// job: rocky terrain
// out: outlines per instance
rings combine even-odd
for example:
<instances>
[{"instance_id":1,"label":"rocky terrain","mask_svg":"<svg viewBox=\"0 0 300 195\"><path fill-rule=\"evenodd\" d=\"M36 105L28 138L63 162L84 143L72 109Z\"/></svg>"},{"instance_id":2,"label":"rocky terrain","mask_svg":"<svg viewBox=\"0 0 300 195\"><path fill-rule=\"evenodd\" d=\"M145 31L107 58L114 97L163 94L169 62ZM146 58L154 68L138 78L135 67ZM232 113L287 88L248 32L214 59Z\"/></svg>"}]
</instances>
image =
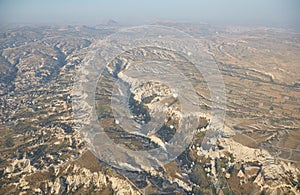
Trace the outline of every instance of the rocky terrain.
<instances>
[{"instance_id":1,"label":"rocky terrain","mask_svg":"<svg viewBox=\"0 0 300 195\"><path fill-rule=\"evenodd\" d=\"M225 122L222 128L214 130L210 123L212 106L222 106L212 100L204 78L192 70L184 58L178 56L171 51L158 48L138 48L122 55L106 66L96 88L95 98L98 120L104 128L107 135L117 144L122 144L130 150L147 150L166 147L179 128L180 121L186 116L195 117L196 128L190 129L194 136L186 148L178 157L167 163L156 167L138 166L137 170L124 169L125 165L113 166L97 157L97 151L92 150L79 130L90 119L80 112L84 121L74 117L73 96L73 85L76 80L76 75L85 64L86 57L96 44L122 27L105 25L93 27L81 26L19 26L3 27L0 33L1 52L0 63L0 194L276 194L298 194L300 190L300 140L300 104L299 33L290 30L266 28L218 27L201 24L160 23L160 24L178 28L190 34L197 40L203 43L217 65L224 79L226 90L226 111ZM158 72L173 71L172 67L179 67L183 64L187 66L179 71L190 80L196 93L194 98L188 92L185 106L193 103L195 97L200 102L197 112L184 112L178 108L183 104L173 86L164 85L160 82L143 82L135 80L137 68L141 78L151 77L149 70ZM127 86L130 113L120 112L131 118L135 125L115 119L111 102L125 110L113 94L116 80ZM166 67L160 64L139 66L129 65L141 62L144 58L160 61L173 61L172 66ZM156 132L137 133L140 126L147 125L151 127L156 119L162 119L162 124ZM129 162L144 165L137 159L131 158ZM171 83L176 83L177 76Z\"/></svg>"}]
</instances>

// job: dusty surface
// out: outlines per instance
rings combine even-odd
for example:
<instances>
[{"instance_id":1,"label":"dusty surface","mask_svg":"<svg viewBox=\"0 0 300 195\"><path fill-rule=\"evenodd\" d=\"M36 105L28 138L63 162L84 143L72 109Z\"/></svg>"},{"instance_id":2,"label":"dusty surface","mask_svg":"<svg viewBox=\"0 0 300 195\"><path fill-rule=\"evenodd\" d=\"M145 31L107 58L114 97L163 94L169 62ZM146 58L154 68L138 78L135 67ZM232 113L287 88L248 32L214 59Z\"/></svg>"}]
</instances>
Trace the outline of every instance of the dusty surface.
<instances>
[{"instance_id":1,"label":"dusty surface","mask_svg":"<svg viewBox=\"0 0 300 195\"><path fill-rule=\"evenodd\" d=\"M84 104L81 121L74 120L72 108L72 86L77 70L84 65L83 61L87 54L97 41L116 31L118 27L100 26L93 28L83 26L71 27L13 27L1 30L0 35L1 50L0 63L0 179L0 194L44 194L82 193L99 194L141 194L170 193L185 194L189 193L220 194L273 194L299 194L300 128L300 79L300 44L299 33L282 29L230 27L213 27L208 25L182 24L165 24L173 26L189 33L206 46L208 51L218 65L224 79L227 99L225 125L220 129L211 129L209 123L211 106L216 104L212 104L210 95L202 76L188 69L178 69L189 78L196 93L187 93L186 113L179 109L183 101L176 101L176 86L164 85L160 82L134 82L136 69L146 73L142 77L150 76L147 72L171 70L172 66L133 66L125 71L119 72L118 77L131 85L131 113L136 124L152 123L148 116L156 116L164 124L158 133L144 132L145 137L138 135L131 123L123 126L132 130L124 134L122 129L108 129L107 134L116 142L134 150L165 147L175 133L179 123L185 115L190 115L197 118L198 127L190 130L194 132L193 139L184 152L174 160L156 169L144 166L142 171L127 171L114 168L99 160L87 149L87 145L76 130L89 119L83 110L91 106ZM116 77L112 71L115 63L109 64L95 95L97 112L101 123L105 126L114 128L123 122L112 117L111 98ZM174 66L180 66L184 60L169 51L161 51L155 54L151 50L137 49L131 59L125 54L118 59L122 64L138 62L139 58L153 58L174 60ZM195 97L199 102L197 113L189 103L195 104ZM132 162L140 163L136 158ZM174 77L174 82L181 79ZM139 108L144 112L136 112Z\"/></svg>"}]
</instances>

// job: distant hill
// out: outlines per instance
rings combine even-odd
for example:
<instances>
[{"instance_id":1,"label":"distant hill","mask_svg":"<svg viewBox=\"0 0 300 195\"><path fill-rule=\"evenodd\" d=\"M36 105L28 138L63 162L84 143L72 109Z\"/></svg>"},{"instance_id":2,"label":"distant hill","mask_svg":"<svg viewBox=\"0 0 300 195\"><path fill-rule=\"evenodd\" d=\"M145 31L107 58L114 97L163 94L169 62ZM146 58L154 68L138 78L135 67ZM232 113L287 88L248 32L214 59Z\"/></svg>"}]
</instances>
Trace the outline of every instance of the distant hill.
<instances>
[{"instance_id":1,"label":"distant hill","mask_svg":"<svg viewBox=\"0 0 300 195\"><path fill-rule=\"evenodd\" d=\"M108 20L106 24L109 25L116 25L120 24L116 21L111 19L109 20Z\"/></svg>"}]
</instances>

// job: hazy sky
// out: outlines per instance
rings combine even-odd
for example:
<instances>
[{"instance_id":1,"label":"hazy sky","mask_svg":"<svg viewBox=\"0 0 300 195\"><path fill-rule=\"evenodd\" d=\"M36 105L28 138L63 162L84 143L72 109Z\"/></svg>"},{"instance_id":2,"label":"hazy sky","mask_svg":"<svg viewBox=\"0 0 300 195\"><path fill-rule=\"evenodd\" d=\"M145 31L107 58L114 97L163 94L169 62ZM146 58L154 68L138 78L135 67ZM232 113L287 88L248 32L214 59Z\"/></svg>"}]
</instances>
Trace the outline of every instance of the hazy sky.
<instances>
[{"instance_id":1,"label":"hazy sky","mask_svg":"<svg viewBox=\"0 0 300 195\"><path fill-rule=\"evenodd\" d=\"M113 19L125 23L135 23L148 22L160 19L169 20L189 20L199 22L234 24L256 24L277 25L300 26L300 0L0 0L0 23L49 23L72 24L96 24L109 19Z\"/></svg>"}]
</instances>

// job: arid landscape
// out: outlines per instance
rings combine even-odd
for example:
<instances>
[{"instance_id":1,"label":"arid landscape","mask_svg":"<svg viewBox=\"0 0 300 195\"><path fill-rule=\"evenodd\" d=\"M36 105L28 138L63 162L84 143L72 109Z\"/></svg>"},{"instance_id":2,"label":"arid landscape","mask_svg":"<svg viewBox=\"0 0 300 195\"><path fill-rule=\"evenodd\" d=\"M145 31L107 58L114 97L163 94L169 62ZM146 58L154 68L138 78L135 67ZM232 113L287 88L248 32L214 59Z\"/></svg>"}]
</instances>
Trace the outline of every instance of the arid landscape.
<instances>
[{"instance_id":1,"label":"arid landscape","mask_svg":"<svg viewBox=\"0 0 300 195\"><path fill-rule=\"evenodd\" d=\"M205 76L195 71L186 57L166 48L140 47L122 53L109 63L105 64L96 86L89 86L95 90L94 98L95 106L85 102L79 104L79 110L74 103L75 98L85 98L88 88L73 88L79 78L77 73L90 74L83 71L94 48L125 27L111 21L109 23L96 26L74 25L55 25L51 26L31 25L14 25L1 27L0 35L0 194L221 194L300 194L300 39L299 32L289 29L262 27L226 26L192 23L158 22L152 25L177 29L184 32L203 45L204 52L217 67L223 79L225 88L224 98L226 103L218 103L211 95ZM116 145L122 145L128 151L150 150L160 148L160 153L173 148L168 143L178 132L181 122L188 117L193 128L188 129L193 135L184 150L175 158L164 164L156 163L155 156L139 160L133 153L111 154L119 160L111 163L101 158L102 153L106 149L94 145L103 138L94 126L86 126L93 118L88 114L93 108L105 134ZM166 74L181 72L182 77L168 77L169 85L165 85L160 82L146 82L141 79L157 78L153 72L162 74L161 81ZM224 111L224 124L219 128L215 128L211 123L213 116L210 112L215 109ZM195 93L188 90L177 94L176 87L186 86L183 79L187 77ZM144 131L137 132L143 126L159 129L155 132ZM128 107L123 107L122 100L128 96ZM151 64L143 63L145 59L156 61ZM126 118L133 123L120 120L116 117ZM90 129L87 134L81 133L84 128ZM203 61L203 66L209 70L210 66ZM126 86L123 91L116 92L121 86ZM166 66L160 62L172 62ZM155 126L157 121L161 121L159 126ZM183 104L187 110L180 109Z\"/></svg>"}]
</instances>

